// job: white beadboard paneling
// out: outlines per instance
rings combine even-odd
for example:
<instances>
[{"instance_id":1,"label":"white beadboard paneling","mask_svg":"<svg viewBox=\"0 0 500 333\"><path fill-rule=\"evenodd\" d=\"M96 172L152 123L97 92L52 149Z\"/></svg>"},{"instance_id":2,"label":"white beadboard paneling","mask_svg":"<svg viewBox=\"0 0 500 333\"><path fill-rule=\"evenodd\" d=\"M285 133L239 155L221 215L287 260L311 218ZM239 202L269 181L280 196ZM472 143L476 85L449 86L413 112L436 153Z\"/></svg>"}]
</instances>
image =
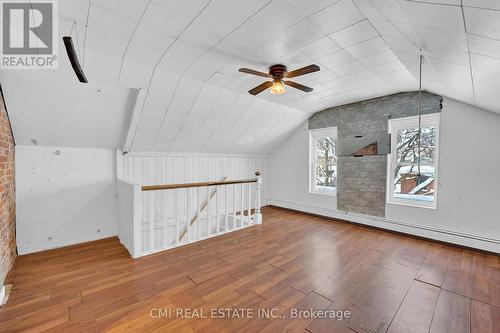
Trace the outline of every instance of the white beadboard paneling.
<instances>
[{"instance_id":1,"label":"white beadboard paneling","mask_svg":"<svg viewBox=\"0 0 500 333\"><path fill-rule=\"evenodd\" d=\"M255 171L260 171L264 180L265 176L266 157L257 155L253 156L233 155L203 154L185 154L181 153L177 154L137 153L130 153L124 156L123 161L124 181L146 185L153 185L162 183L181 183L188 182L218 180L225 176L231 179L251 178L255 176Z\"/></svg>"}]
</instances>

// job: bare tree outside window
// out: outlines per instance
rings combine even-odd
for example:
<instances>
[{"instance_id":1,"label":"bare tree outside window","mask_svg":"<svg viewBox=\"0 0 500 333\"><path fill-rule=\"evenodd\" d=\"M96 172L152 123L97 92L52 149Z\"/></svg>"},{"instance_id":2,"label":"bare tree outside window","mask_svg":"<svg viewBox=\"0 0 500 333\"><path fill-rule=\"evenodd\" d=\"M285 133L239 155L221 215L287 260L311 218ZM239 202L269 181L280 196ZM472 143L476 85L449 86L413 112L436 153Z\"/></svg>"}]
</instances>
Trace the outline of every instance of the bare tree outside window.
<instances>
[{"instance_id":1,"label":"bare tree outside window","mask_svg":"<svg viewBox=\"0 0 500 333\"><path fill-rule=\"evenodd\" d=\"M434 127L421 127L420 144L419 146L419 133L418 128L410 128L400 129L397 133L397 155L394 176L394 189L395 195L406 196L415 196L415 199L432 200L434 192L434 183L435 175L434 158L435 142L436 136Z\"/></svg>"},{"instance_id":2,"label":"bare tree outside window","mask_svg":"<svg viewBox=\"0 0 500 333\"><path fill-rule=\"evenodd\" d=\"M337 172L336 168L337 164L337 159L335 149L335 141L334 137L328 136L317 138L316 143L316 161L315 180L316 186L335 187L337 186Z\"/></svg>"}]
</instances>

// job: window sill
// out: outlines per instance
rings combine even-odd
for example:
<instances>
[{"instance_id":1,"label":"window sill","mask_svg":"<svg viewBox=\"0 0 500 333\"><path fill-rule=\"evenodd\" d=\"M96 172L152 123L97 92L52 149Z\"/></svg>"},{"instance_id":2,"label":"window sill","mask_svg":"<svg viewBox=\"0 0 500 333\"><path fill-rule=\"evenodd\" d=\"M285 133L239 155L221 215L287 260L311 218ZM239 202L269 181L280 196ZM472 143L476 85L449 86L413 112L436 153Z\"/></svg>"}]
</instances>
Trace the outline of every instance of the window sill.
<instances>
[{"instance_id":1,"label":"window sill","mask_svg":"<svg viewBox=\"0 0 500 333\"><path fill-rule=\"evenodd\" d=\"M385 203L393 205L406 206L416 208L421 208L435 210L437 209L437 203L433 203L428 205L420 204L416 202L400 201L388 201Z\"/></svg>"},{"instance_id":2,"label":"window sill","mask_svg":"<svg viewBox=\"0 0 500 333\"><path fill-rule=\"evenodd\" d=\"M336 197L337 195L337 194L336 190L330 192L324 191L317 191L309 190L309 194L319 195L323 196Z\"/></svg>"}]
</instances>

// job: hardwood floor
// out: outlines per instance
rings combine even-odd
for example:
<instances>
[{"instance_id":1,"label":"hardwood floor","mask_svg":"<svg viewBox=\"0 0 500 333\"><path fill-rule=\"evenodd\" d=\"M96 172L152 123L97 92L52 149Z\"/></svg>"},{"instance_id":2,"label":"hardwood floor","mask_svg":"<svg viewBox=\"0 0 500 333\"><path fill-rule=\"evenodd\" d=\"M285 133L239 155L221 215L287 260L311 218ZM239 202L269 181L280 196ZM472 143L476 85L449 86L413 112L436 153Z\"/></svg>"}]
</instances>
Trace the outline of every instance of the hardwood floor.
<instances>
[{"instance_id":1,"label":"hardwood floor","mask_svg":"<svg viewBox=\"0 0 500 333\"><path fill-rule=\"evenodd\" d=\"M85 244L18 257L6 283L14 283L9 302L0 309L0 332L104 332L283 332L463 332L500 332L500 257L294 212L268 207L263 210L264 224L176 249L133 260L115 237ZM239 318L210 318L210 309L233 311L239 309ZM174 309L191 309L209 318L178 317ZM337 318L310 318L311 310L333 310ZM264 317L257 309L270 309L277 319ZM291 318L292 311L307 310L300 318ZM347 314L343 311L350 311L349 318L338 319Z\"/></svg>"}]
</instances>

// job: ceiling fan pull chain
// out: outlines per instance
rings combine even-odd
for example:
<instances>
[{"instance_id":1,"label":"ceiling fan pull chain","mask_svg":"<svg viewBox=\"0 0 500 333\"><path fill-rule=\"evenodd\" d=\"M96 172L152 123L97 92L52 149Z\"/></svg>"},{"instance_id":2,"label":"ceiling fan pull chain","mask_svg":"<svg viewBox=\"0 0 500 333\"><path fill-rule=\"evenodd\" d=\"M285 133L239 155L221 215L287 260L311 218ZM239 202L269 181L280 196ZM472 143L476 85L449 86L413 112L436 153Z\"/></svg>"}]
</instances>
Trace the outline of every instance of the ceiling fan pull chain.
<instances>
[{"instance_id":1,"label":"ceiling fan pull chain","mask_svg":"<svg viewBox=\"0 0 500 333\"><path fill-rule=\"evenodd\" d=\"M418 153L417 160L418 161L417 168L418 168L417 183L420 184L421 182L421 132L422 128L421 124L422 112L422 72L423 60L422 49L420 49L419 62L419 84L418 107L418 138L417 145L418 143L417 155Z\"/></svg>"}]
</instances>

